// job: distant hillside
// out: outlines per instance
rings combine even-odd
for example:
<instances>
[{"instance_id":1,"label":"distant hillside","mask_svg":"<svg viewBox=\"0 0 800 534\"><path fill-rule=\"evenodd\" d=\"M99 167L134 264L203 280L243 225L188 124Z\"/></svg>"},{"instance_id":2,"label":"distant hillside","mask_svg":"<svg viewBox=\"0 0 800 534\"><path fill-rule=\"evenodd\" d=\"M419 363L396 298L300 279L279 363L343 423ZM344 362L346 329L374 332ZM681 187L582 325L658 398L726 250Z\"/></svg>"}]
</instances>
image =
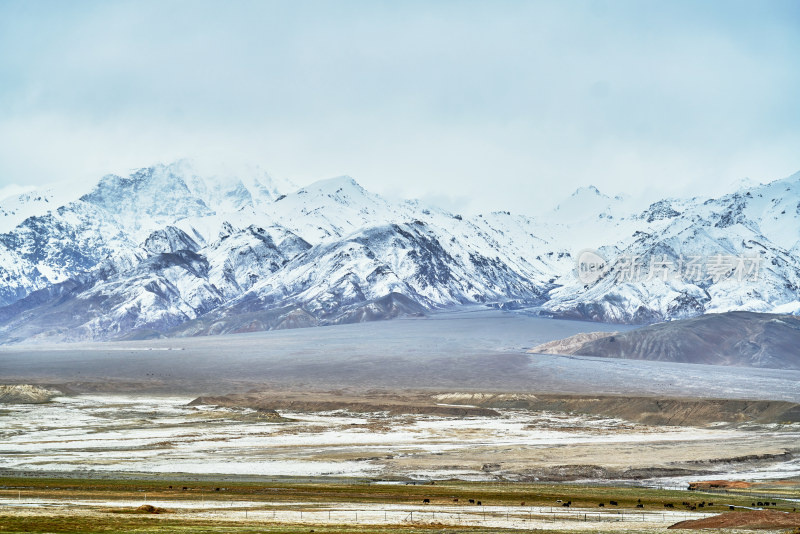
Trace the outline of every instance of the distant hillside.
<instances>
[{"instance_id":1,"label":"distant hillside","mask_svg":"<svg viewBox=\"0 0 800 534\"><path fill-rule=\"evenodd\" d=\"M43 388L38 386L21 384L19 385L0 385L0 404L39 404L49 402L52 398L61 394L61 392L56 390Z\"/></svg>"},{"instance_id":2,"label":"distant hillside","mask_svg":"<svg viewBox=\"0 0 800 534\"><path fill-rule=\"evenodd\" d=\"M800 314L800 173L768 184L741 189L718 198L663 199L646 207L621 197L604 195L595 187L582 187L552 211L526 215L500 211L474 215L453 213L418 201L383 198L346 176L317 181L299 189L287 188L259 170L236 177L200 174L187 160L139 169L126 176L106 175L84 194L35 192L0 201L0 344L133 339L245 332L380 320L478 304L506 310L530 309L549 317L627 324L647 324L733 310ZM586 264L579 253L590 253L603 267L590 277L576 275Z\"/></svg>"},{"instance_id":3,"label":"distant hillside","mask_svg":"<svg viewBox=\"0 0 800 534\"><path fill-rule=\"evenodd\" d=\"M535 347L529 352L568 354L672 362L800 370L800 318L795 316L736 311L719 314L709 314L690 319L660 323L621 333L614 333L598 337L581 334Z\"/></svg>"}]
</instances>

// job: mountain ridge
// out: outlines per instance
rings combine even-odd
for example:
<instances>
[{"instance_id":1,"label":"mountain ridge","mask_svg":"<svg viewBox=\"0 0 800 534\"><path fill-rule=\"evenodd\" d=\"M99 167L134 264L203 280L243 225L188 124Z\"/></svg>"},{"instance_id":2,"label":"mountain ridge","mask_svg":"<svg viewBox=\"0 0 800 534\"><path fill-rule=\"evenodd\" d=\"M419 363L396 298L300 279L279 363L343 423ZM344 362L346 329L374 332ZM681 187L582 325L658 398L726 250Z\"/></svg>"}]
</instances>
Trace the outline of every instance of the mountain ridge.
<instances>
[{"instance_id":1,"label":"mountain ridge","mask_svg":"<svg viewBox=\"0 0 800 534\"><path fill-rule=\"evenodd\" d=\"M87 194L41 214L31 216L0 237L0 342L96 340L296 326L307 326L420 314L427 310L476 303L558 317L624 323L649 323L729 310L799 313L800 305L800 174L714 198L664 199L641 209L589 186L573 193L569 216L558 210L533 216L497 212L466 217L415 201L390 201L365 189L348 175L322 180L293 191L279 190L264 173L225 179L204 176L183 161L136 170L127 177L106 174ZM694 256L710 261L722 255L732 258L757 258L761 268L758 280L736 280L731 272L717 280L675 273L671 280L651 275L626 281L621 263L627 256L639 258L643 270L657 264L679 264ZM587 284L575 275L576 252L589 247L608 260L609 271ZM235 317L255 314L251 326Z\"/></svg>"},{"instance_id":2,"label":"mountain ridge","mask_svg":"<svg viewBox=\"0 0 800 534\"><path fill-rule=\"evenodd\" d=\"M717 314L706 314L698 317L650 325L624 332L598 332L590 334L579 334L566 339L550 342L528 351L532 353L548 353L591 356L624 359L641 359L669 362L800 370L800 360L796 348L800 343L800 317L790 315L768 314L739 311Z\"/></svg>"}]
</instances>

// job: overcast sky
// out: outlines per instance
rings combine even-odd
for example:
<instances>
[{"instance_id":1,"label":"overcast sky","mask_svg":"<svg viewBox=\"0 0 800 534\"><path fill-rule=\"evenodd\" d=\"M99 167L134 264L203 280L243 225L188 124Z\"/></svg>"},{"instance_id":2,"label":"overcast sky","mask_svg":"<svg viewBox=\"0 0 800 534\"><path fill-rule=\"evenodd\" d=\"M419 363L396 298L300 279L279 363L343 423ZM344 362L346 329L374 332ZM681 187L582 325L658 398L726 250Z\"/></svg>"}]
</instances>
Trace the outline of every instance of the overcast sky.
<instances>
[{"instance_id":1,"label":"overcast sky","mask_svg":"<svg viewBox=\"0 0 800 534\"><path fill-rule=\"evenodd\" d=\"M304 185L319 179L348 173L372 191L395 196L418 197L455 209L533 212L583 185L594 184L604 192L646 196L714 193L743 176L762 181L785 177L800 169L800 1L605 1L499 2L399 1L161 2L0 1L0 187L66 181L95 182L101 175L188 157L203 161L260 164L272 174Z\"/></svg>"}]
</instances>

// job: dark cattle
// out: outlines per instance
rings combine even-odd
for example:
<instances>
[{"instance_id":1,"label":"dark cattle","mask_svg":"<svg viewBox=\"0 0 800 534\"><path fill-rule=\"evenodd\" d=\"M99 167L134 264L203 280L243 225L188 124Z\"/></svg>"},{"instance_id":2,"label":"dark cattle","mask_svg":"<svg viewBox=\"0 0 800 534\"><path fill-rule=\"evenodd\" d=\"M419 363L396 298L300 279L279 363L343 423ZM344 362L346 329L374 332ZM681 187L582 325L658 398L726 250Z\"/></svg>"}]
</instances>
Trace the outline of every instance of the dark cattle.
<instances>
[{"instance_id":1,"label":"dark cattle","mask_svg":"<svg viewBox=\"0 0 800 534\"><path fill-rule=\"evenodd\" d=\"M759 506L763 506L763 503L761 502L757 502L758 507Z\"/></svg>"},{"instance_id":2,"label":"dark cattle","mask_svg":"<svg viewBox=\"0 0 800 534\"><path fill-rule=\"evenodd\" d=\"M603 507L606 505L603 503L599 503L598 505L599 507Z\"/></svg>"},{"instance_id":3,"label":"dark cattle","mask_svg":"<svg viewBox=\"0 0 800 534\"><path fill-rule=\"evenodd\" d=\"M482 505L482 503L480 500L476 502L476 505L480 505L478 506Z\"/></svg>"},{"instance_id":4,"label":"dark cattle","mask_svg":"<svg viewBox=\"0 0 800 534\"><path fill-rule=\"evenodd\" d=\"M457 498L453 498L453 502L459 502L459 499Z\"/></svg>"},{"instance_id":5,"label":"dark cattle","mask_svg":"<svg viewBox=\"0 0 800 534\"><path fill-rule=\"evenodd\" d=\"M428 504L430 503L430 499L426 498L422 500L424 504Z\"/></svg>"},{"instance_id":6,"label":"dark cattle","mask_svg":"<svg viewBox=\"0 0 800 534\"><path fill-rule=\"evenodd\" d=\"M707 505L709 506L713 506L713 502L708 502Z\"/></svg>"},{"instance_id":7,"label":"dark cattle","mask_svg":"<svg viewBox=\"0 0 800 534\"><path fill-rule=\"evenodd\" d=\"M674 505L671 503L665 503L664 506L666 508L674 508Z\"/></svg>"},{"instance_id":8,"label":"dark cattle","mask_svg":"<svg viewBox=\"0 0 800 534\"><path fill-rule=\"evenodd\" d=\"M173 486L171 485L170 484L169 489L173 489Z\"/></svg>"},{"instance_id":9,"label":"dark cattle","mask_svg":"<svg viewBox=\"0 0 800 534\"><path fill-rule=\"evenodd\" d=\"M776 503L774 502L770 503L773 505L771 506L776 506Z\"/></svg>"},{"instance_id":10,"label":"dark cattle","mask_svg":"<svg viewBox=\"0 0 800 534\"><path fill-rule=\"evenodd\" d=\"M473 499L469 499L469 501L467 501L471 504L474 504L475 502L475 500Z\"/></svg>"},{"instance_id":11,"label":"dark cattle","mask_svg":"<svg viewBox=\"0 0 800 534\"><path fill-rule=\"evenodd\" d=\"M566 507L570 507L571 505L571 501L569 501L567 502L562 504L562 506Z\"/></svg>"},{"instance_id":12,"label":"dark cattle","mask_svg":"<svg viewBox=\"0 0 800 534\"><path fill-rule=\"evenodd\" d=\"M610 505L614 506L618 506L618 502L613 500L608 502L610 502Z\"/></svg>"},{"instance_id":13,"label":"dark cattle","mask_svg":"<svg viewBox=\"0 0 800 534\"><path fill-rule=\"evenodd\" d=\"M635 506L638 508L643 508L643 504L640 503Z\"/></svg>"},{"instance_id":14,"label":"dark cattle","mask_svg":"<svg viewBox=\"0 0 800 534\"><path fill-rule=\"evenodd\" d=\"M216 486L215 491L220 491L220 489L221 488L217 487Z\"/></svg>"},{"instance_id":15,"label":"dark cattle","mask_svg":"<svg viewBox=\"0 0 800 534\"><path fill-rule=\"evenodd\" d=\"M730 505L732 506L729 506L729 510L733 510L735 509L734 506Z\"/></svg>"},{"instance_id":16,"label":"dark cattle","mask_svg":"<svg viewBox=\"0 0 800 534\"><path fill-rule=\"evenodd\" d=\"M520 503L520 506L525 506L526 504L524 501Z\"/></svg>"},{"instance_id":17,"label":"dark cattle","mask_svg":"<svg viewBox=\"0 0 800 534\"><path fill-rule=\"evenodd\" d=\"M183 490L187 490L188 488L184 486L182 489Z\"/></svg>"},{"instance_id":18,"label":"dark cattle","mask_svg":"<svg viewBox=\"0 0 800 534\"><path fill-rule=\"evenodd\" d=\"M698 504L698 507L702 508L706 505L704 504L706 503L702 502Z\"/></svg>"}]
</instances>

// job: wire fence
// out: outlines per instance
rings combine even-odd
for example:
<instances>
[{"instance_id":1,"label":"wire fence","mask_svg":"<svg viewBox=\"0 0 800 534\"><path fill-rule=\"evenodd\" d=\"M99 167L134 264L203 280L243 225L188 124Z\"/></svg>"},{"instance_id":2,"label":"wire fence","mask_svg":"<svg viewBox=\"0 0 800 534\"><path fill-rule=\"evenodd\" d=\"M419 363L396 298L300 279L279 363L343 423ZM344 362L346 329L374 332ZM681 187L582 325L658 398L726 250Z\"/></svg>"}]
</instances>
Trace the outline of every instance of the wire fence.
<instances>
[{"instance_id":1,"label":"wire fence","mask_svg":"<svg viewBox=\"0 0 800 534\"><path fill-rule=\"evenodd\" d=\"M430 505L376 505L367 507L342 504L330 506L312 506L308 503L296 503L290 507L276 503L209 500L193 501L173 501L149 500L145 498L144 502L184 517L242 521L321 524L404 524L409 523L455 525L480 525L493 527L546 528L546 524L561 523L646 523L656 525L669 525L680 521L708 517L715 514L685 511L614 509L610 510L533 506ZM48 508L106 511L111 507L137 507L143 503L139 500L112 501L82 500L68 500L24 497L18 494L17 498L0 498L0 510L9 511L14 508L35 508L42 511Z\"/></svg>"},{"instance_id":2,"label":"wire fence","mask_svg":"<svg viewBox=\"0 0 800 534\"><path fill-rule=\"evenodd\" d=\"M235 514L244 519L258 521L271 521L291 523L380 524L397 524L408 523L462 525L479 525L507 527L566 522L607 523L645 523L663 525L669 525L686 520L699 519L716 515L703 513L646 511L635 512L626 510L602 512L585 510L569 510L534 508L523 509L516 507L511 508L493 507L489 509L472 509L467 511L443 509L430 510L418 509L370 509L360 508L321 510L259 509L236 510ZM202 515L210 517L232 518L229 510L209 510Z\"/></svg>"}]
</instances>

